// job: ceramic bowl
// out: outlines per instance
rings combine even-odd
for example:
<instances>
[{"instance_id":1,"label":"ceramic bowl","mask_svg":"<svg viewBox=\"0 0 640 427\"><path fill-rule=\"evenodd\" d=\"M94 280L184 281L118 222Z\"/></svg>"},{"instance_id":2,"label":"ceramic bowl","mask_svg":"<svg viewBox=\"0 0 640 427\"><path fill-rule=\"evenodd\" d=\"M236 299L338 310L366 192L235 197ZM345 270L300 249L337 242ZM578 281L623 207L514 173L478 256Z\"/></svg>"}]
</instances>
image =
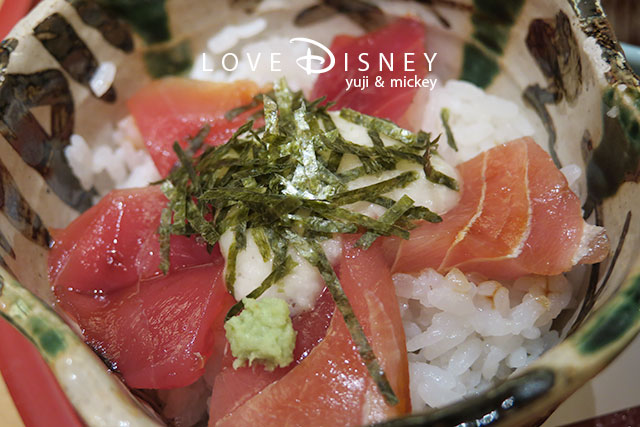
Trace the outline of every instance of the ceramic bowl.
<instances>
[{"instance_id":1,"label":"ceramic bowl","mask_svg":"<svg viewBox=\"0 0 640 427\"><path fill-rule=\"evenodd\" d=\"M569 332L566 339L516 376L480 396L438 410L390 421L389 425L486 425L496 423L519 425L539 423L580 386L599 372L630 342L640 328L640 162L640 88L597 1L511 0L393 1L327 0L323 2L266 0L206 1L202 0L92 1L84 0L44 0L0 44L0 140L0 251L3 266L0 311L19 319L18 326L37 344L86 423L94 424L104 402L97 401L92 408L79 401L78 387L69 385L57 356L59 350L73 348L78 360L86 358L87 370L93 372L80 388L104 386L113 394L121 393L113 377L105 374L103 365L60 323L60 319L37 302L21 303L27 289L49 305L53 301L45 267L51 229L64 226L92 204L96 192L84 189L72 172L63 152L73 134L82 135L88 142L108 138L115 123L126 115L125 100L152 78L188 71L212 34L228 23L241 23L260 13L269 24L262 34L307 35L329 44L332 19L357 28L374 29L396 12L409 10L429 24L428 36L438 48L442 58L435 70L441 78L461 78L520 104L536 127L536 140L547 148L557 165L577 164L585 171L581 183L584 217L607 228L613 250L604 262L571 274L582 290L579 305L553 326ZM118 70L109 89L96 92L90 85L95 72L108 61ZM50 326L35 328L34 313L44 313ZM142 417L132 403L121 417ZM58 348L45 338L56 331Z\"/></svg>"}]
</instances>

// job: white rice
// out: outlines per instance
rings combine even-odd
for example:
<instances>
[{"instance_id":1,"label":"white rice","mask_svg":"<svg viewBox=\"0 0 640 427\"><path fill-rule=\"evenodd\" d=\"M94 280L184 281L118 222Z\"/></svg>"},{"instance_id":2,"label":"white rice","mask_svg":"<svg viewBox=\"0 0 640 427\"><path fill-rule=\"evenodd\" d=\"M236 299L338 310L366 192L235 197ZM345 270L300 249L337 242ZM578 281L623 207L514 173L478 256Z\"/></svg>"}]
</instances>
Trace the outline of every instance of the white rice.
<instances>
[{"instance_id":1,"label":"white rice","mask_svg":"<svg viewBox=\"0 0 640 427\"><path fill-rule=\"evenodd\" d=\"M552 321L569 304L572 294L571 286L564 276L544 277L538 276L524 277L507 286L495 281L472 282L456 268L444 276L431 269L427 269L418 276L397 273L393 278L399 300L407 341L412 405L414 411L421 411L429 407L439 407L479 393L523 367L559 341L559 332L550 329Z\"/></svg>"},{"instance_id":2,"label":"white rice","mask_svg":"<svg viewBox=\"0 0 640 427\"><path fill-rule=\"evenodd\" d=\"M472 158L481 152L518 138L534 135L534 128L520 109L514 102L489 94L469 82L457 80L448 80L444 85L440 85L428 94L428 101L426 107L418 105L422 112L418 115L417 126L435 135L443 134L438 149L439 153L452 164L456 165ZM444 126L441 120L441 110L446 107L450 113L449 124L459 151L454 151L447 143Z\"/></svg>"},{"instance_id":3,"label":"white rice","mask_svg":"<svg viewBox=\"0 0 640 427\"><path fill-rule=\"evenodd\" d=\"M606 60L603 56L602 49L595 37L588 37L583 41L582 46L584 51L589 57L596 68L596 74L601 82L605 83L606 81L605 75L611 70L611 66Z\"/></svg>"},{"instance_id":4,"label":"white rice","mask_svg":"<svg viewBox=\"0 0 640 427\"><path fill-rule=\"evenodd\" d=\"M257 18L257 19L238 25L227 25L216 34L208 40L207 45L208 49L214 54L224 54L230 50L242 39L250 38L257 35L267 28L267 21L263 18Z\"/></svg>"},{"instance_id":5,"label":"white rice","mask_svg":"<svg viewBox=\"0 0 640 427\"><path fill-rule=\"evenodd\" d=\"M114 63L108 61L100 64L93 75L89 83L91 89L95 96L100 97L106 93L111 86L115 78L116 71L116 67Z\"/></svg>"},{"instance_id":6,"label":"white rice","mask_svg":"<svg viewBox=\"0 0 640 427\"><path fill-rule=\"evenodd\" d=\"M154 181L158 181L161 177L156 167L144 146L142 139L131 116L127 117L119 122L113 133L112 141L91 146L87 142L81 135L73 134L70 140L70 145L65 148L65 155L74 173L85 190L96 189L99 196L103 196L114 188L126 188L143 187Z\"/></svg>"}]
</instances>

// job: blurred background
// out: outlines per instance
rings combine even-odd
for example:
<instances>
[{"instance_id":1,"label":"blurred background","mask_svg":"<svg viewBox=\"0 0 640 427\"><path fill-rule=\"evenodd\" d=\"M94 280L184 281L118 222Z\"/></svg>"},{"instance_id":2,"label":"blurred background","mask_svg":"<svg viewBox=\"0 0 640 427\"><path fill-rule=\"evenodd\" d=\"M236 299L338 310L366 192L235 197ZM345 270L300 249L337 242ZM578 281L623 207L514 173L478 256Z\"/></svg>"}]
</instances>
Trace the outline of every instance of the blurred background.
<instances>
[{"instance_id":1,"label":"blurred background","mask_svg":"<svg viewBox=\"0 0 640 427\"><path fill-rule=\"evenodd\" d=\"M601 0L604 9L609 17L620 40L631 44L640 45L640 2L637 0ZM15 23L25 14L40 1L38 0L0 0L0 39L4 38Z\"/></svg>"},{"instance_id":2,"label":"blurred background","mask_svg":"<svg viewBox=\"0 0 640 427\"><path fill-rule=\"evenodd\" d=\"M640 74L640 46L640 26L640 1L636 0L601 0L604 9L607 14L620 41L624 43L623 47L626 51L627 57L637 73ZM5 37L16 22L37 4L41 0L0 0L0 40Z\"/></svg>"},{"instance_id":3,"label":"blurred background","mask_svg":"<svg viewBox=\"0 0 640 427\"><path fill-rule=\"evenodd\" d=\"M636 45L640 45L640 3L636 0L601 0L603 7L613 25L613 27L620 41Z\"/></svg>"}]
</instances>

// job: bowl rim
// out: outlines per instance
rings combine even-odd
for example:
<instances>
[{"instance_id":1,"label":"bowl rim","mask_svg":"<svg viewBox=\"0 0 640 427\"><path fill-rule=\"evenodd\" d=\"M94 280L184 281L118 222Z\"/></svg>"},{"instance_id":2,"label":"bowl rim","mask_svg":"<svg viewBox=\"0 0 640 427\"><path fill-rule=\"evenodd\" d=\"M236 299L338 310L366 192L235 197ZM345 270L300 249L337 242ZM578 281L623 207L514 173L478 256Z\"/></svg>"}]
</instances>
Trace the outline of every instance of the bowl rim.
<instances>
[{"instance_id":1,"label":"bowl rim","mask_svg":"<svg viewBox=\"0 0 640 427\"><path fill-rule=\"evenodd\" d=\"M584 343L607 328L613 320L612 316L629 303L630 298L636 297L635 292L640 292L640 253L630 264L630 269L621 285L604 304L591 312L585 322L580 325L576 331L525 368L517 375L510 378L476 398L468 399L422 414L415 414L389 421L383 425L411 425L456 419L462 422L480 418L486 414L477 411L486 407L487 402L494 402L498 398L527 389L523 379L542 378L546 375L552 376L537 392L527 396L527 415L520 411L510 411L511 407L504 408L502 419L515 424L529 420L529 413L541 414L540 419L546 418L558 405L611 362L635 337L640 331L640 316L633 319L626 327L625 331L606 345L585 353L578 350ZM628 89L640 94L640 82L626 59L625 54L613 31L598 0L568 0L578 20L580 30L589 37L594 37L602 52L602 57L612 68L604 76L607 83L598 87L602 92L609 87L622 95L613 102L624 102L622 94ZM38 15L55 12L57 5L70 3L70 0L44 0L8 34L7 38L20 38L22 33L30 33ZM3 280L11 280L10 275L0 266L0 274ZM636 115L640 117L640 110L634 109Z\"/></svg>"}]
</instances>

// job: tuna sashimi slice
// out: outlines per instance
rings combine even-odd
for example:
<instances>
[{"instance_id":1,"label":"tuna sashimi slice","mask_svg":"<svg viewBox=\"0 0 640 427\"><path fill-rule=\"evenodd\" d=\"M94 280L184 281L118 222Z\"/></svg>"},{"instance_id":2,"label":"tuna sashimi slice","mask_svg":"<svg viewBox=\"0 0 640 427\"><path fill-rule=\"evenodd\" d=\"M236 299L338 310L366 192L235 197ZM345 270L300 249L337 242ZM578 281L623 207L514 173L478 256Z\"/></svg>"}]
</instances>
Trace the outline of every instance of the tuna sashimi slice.
<instances>
[{"instance_id":1,"label":"tuna sashimi slice","mask_svg":"<svg viewBox=\"0 0 640 427\"><path fill-rule=\"evenodd\" d=\"M59 305L77 321L81 328L86 341L121 373L128 386L133 388L158 389L181 387L191 384L204 374L205 363L213 350L215 331L222 329L225 314L236 301L227 293L223 278L223 265L221 260L217 263L188 268L141 282L136 285L99 298L64 289L58 289Z\"/></svg>"},{"instance_id":2,"label":"tuna sashimi slice","mask_svg":"<svg viewBox=\"0 0 640 427\"><path fill-rule=\"evenodd\" d=\"M580 245L585 226L579 198L569 189L565 176L556 168L550 156L532 140L528 138L527 143L529 147L529 170L528 174L531 202L531 228L521 253L518 258L505 263L505 268L512 269L520 268L536 274L549 275L559 274L572 268L575 263L574 256ZM600 252L600 259L594 259L593 262L601 261L607 254L607 250ZM499 264L495 268L502 268Z\"/></svg>"},{"instance_id":3,"label":"tuna sashimi slice","mask_svg":"<svg viewBox=\"0 0 640 427\"><path fill-rule=\"evenodd\" d=\"M459 232L453 245L449 248L440 268L445 269L455 266L460 266L472 260L476 262L487 260L493 261L515 257L521 252L524 243L528 237L531 217L528 182L528 144L508 144L501 149L489 152L486 156L484 178L481 194L481 200L475 213L467 226ZM473 183L473 172L467 166L461 170Z\"/></svg>"},{"instance_id":4,"label":"tuna sashimi slice","mask_svg":"<svg viewBox=\"0 0 640 427\"><path fill-rule=\"evenodd\" d=\"M476 214L483 202L486 185L485 174L488 155L484 152L474 158L458 166L462 180L462 196L458 204L443 216L443 222L439 223L424 222L417 228L413 230L409 241L402 241L394 238L399 244L392 271L417 271L427 267L436 268L440 266L462 232L470 227Z\"/></svg>"},{"instance_id":5,"label":"tuna sashimi slice","mask_svg":"<svg viewBox=\"0 0 640 427\"><path fill-rule=\"evenodd\" d=\"M168 202L158 186L136 189L114 190L65 228L54 232L54 244L49 254L49 276L60 307L76 320L87 341L122 374L128 385L138 388L168 388L189 385L204 373L204 365L212 350L211 345L216 329L222 329L224 316L235 300L227 292L222 278L223 260L217 245L210 252L204 243L193 237L171 236L170 245L171 266L167 275L161 274L158 235L161 212Z\"/></svg>"},{"instance_id":6,"label":"tuna sashimi slice","mask_svg":"<svg viewBox=\"0 0 640 427\"><path fill-rule=\"evenodd\" d=\"M161 275L159 268L161 262L157 230L160 223L161 213L168 201L157 185L144 188L114 190L104 197L94 206L77 218L64 229L54 230L54 244L49 253L49 279L55 288L70 288L85 294L106 294L135 285L139 280ZM215 262L221 257L217 247L212 251L208 251L205 243L193 237L171 236L170 251L171 270Z\"/></svg>"},{"instance_id":7,"label":"tuna sashimi slice","mask_svg":"<svg viewBox=\"0 0 640 427\"><path fill-rule=\"evenodd\" d=\"M418 89L403 85L392 87L392 79L405 80L413 80L417 76L420 80L427 75L427 62L425 58L425 26L417 20L406 18L400 18L386 26L358 37L346 35L337 36L333 41L330 48L336 59L334 68L327 72L319 75L312 92L312 98L326 96L328 100L336 103L332 109L349 108L371 115L392 120L397 122L407 110ZM360 81L368 78L368 88L349 87L347 82ZM385 83L383 87L376 87L376 78ZM361 60L367 61L370 65L366 68ZM384 61L388 61L392 65L390 69ZM405 58L410 62L405 66ZM382 60L379 55L385 55Z\"/></svg>"},{"instance_id":8,"label":"tuna sashimi slice","mask_svg":"<svg viewBox=\"0 0 640 427\"><path fill-rule=\"evenodd\" d=\"M465 272L477 272L494 279L512 279L529 274L554 275L567 271L579 261L576 256L581 245L598 245L597 251L587 251L591 255L580 262L598 262L605 258L609 250L603 233L590 241L582 241L585 226L578 197L570 190L564 176L555 166L549 155L530 138L522 138L494 148L458 166L463 182L461 204L444 215L441 224L424 223L412 232L410 240L399 243L392 272L416 272L428 267L444 272L456 267ZM478 172L481 161L484 165L484 172Z\"/></svg>"},{"instance_id":9,"label":"tuna sashimi slice","mask_svg":"<svg viewBox=\"0 0 640 427\"><path fill-rule=\"evenodd\" d=\"M140 242L145 239L148 233L158 227L162 210L168 201L157 186L143 189L114 190L104 197L99 202L77 218L64 229L54 230L54 243L49 253L49 279L55 288L69 288L86 293L115 291L135 284L139 280L136 259Z\"/></svg>"},{"instance_id":10,"label":"tuna sashimi slice","mask_svg":"<svg viewBox=\"0 0 640 427\"><path fill-rule=\"evenodd\" d=\"M224 119L225 114L230 110L250 103L259 90L255 83L248 81L238 81L231 83L215 83L173 77L154 81L138 91L127 101L127 105L143 138L146 147L161 175L165 177L178 160L173 148L174 142L178 141L183 148L187 146L187 139L195 135L206 123L212 127L204 142L210 145L220 145L226 142L237 128L244 124L255 110L249 111L231 120Z\"/></svg>"},{"instance_id":11,"label":"tuna sashimi slice","mask_svg":"<svg viewBox=\"0 0 640 427\"><path fill-rule=\"evenodd\" d=\"M209 414L209 424L214 425L222 418L234 410L266 387L282 378L288 372L308 356L313 348L324 339L336 306L326 287L315 303L313 310L300 313L292 318L293 327L296 332L296 342L294 350L294 362L285 368L277 368L273 371L267 371L260 365L256 364L235 369L231 366L234 359L231 353L228 342L224 336L221 337L223 342L221 366L208 368L208 374L215 377L211 399L211 404Z\"/></svg>"},{"instance_id":12,"label":"tuna sashimi slice","mask_svg":"<svg viewBox=\"0 0 640 427\"><path fill-rule=\"evenodd\" d=\"M209 425L228 426L259 424L263 426L310 425L363 425L405 413L410 410L406 347L400 314L390 273L384 262L380 245L376 244L366 251L352 247L355 239L347 237L343 249L343 258L338 271L342 285L366 334L400 401L396 406L391 407L386 404L370 377L351 340L344 320L338 312L334 314L324 340L315 346L308 356L281 378L270 385L216 422L211 420Z\"/></svg>"}]
</instances>

